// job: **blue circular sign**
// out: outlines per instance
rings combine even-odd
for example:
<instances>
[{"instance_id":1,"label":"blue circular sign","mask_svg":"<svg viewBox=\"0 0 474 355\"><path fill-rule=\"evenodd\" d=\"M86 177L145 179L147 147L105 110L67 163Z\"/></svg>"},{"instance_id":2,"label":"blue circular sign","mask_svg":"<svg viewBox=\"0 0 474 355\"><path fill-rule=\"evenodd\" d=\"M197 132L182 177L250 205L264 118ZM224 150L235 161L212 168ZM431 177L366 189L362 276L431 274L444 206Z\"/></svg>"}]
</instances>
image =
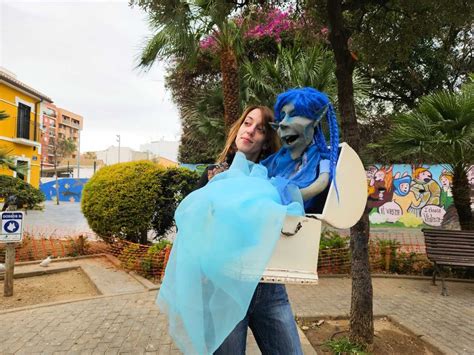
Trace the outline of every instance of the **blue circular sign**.
<instances>
[{"instance_id":1,"label":"blue circular sign","mask_svg":"<svg viewBox=\"0 0 474 355\"><path fill-rule=\"evenodd\" d=\"M13 233L17 232L20 226L18 222L13 220L9 221L4 224L4 231L7 233Z\"/></svg>"}]
</instances>

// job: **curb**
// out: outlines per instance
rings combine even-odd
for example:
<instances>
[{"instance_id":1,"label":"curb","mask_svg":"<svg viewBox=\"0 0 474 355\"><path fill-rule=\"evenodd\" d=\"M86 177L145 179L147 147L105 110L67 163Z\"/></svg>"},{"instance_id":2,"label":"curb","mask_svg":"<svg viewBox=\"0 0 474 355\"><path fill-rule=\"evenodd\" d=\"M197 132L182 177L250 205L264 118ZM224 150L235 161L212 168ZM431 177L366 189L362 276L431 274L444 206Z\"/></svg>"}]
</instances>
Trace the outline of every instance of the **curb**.
<instances>
[{"instance_id":1,"label":"curb","mask_svg":"<svg viewBox=\"0 0 474 355\"><path fill-rule=\"evenodd\" d=\"M73 261L77 260L93 258L102 257L108 257L108 254L104 253L100 253L98 254L83 255L81 256L71 257L55 258L51 259L51 263L58 262ZM33 261L29 261L19 262L15 263L15 266L20 266L38 264L42 261L40 260L35 260Z\"/></svg>"},{"instance_id":2,"label":"curb","mask_svg":"<svg viewBox=\"0 0 474 355\"><path fill-rule=\"evenodd\" d=\"M45 303L34 305L22 307L8 309L4 310L0 310L0 315L10 313L24 311L34 310L34 309L47 307L60 305L79 302L107 298L111 298L120 296L137 294L148 293L149 292L145 290L138 292L127 292L119 293L111 295L100 295L69 300Z\"/></svg>"},{"instance_id":3,"label":"curb","mask_svg":"<svg viewBox=\"0 0 474 355\"><path fill-rule=\"evenodd\" d=\"M154 291L159 289L161 285L157 285L153 283L147 279L138 274L133 271L131 271L127 273L134 278L134 279L140 283L149 291Z\"/></svg>"},{"instance_id":4,"label":"curb","mask_svg":"<svg viewBox=\"0 0 474 355\"><path fill-rule=\"evenodd\" d=\"M385 278L402 279L425 280L432 281L432 276L405 275L393 274L388 274L378 273L376 274L371 274L371 278ZM321 274L323 275L318 275L319 279L326 278L342 278L351 279L350 274ZM453 282L468 283L474 283L474 279L469 279L449 278L445 278L445 281ZM442 280L438 275L437 280L438 281Z\"/></svg>"},{"instance_id":5,"label":"curb","mask_svg":"<svg viewBox=\"0 0 474 355\"><path fill-rule=\"evenodd\" d=\"M68 267L64 267L55 269L47 269L39 271L33 271L14 273L13 278L16 279L31 277L40 276L48 274L53 274L68 271L79 269L83 271L81 267L79 266L66 266ZM4 280L4 274L0 274L0 280Z\"/></svg>"}]
</instances>

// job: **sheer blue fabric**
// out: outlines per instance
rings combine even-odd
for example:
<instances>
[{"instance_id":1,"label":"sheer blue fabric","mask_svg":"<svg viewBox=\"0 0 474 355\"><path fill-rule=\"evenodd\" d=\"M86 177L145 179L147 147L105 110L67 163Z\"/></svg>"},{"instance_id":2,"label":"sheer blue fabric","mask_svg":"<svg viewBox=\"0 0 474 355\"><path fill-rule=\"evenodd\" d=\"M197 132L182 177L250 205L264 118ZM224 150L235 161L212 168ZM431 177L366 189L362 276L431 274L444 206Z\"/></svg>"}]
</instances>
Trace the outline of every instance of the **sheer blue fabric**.
<instances>
[{"instance_id":1,"label":"sheer blue fabric","mask_svg":"<svg viewBox=\"0 0 474 355\"><path fill-rule=\"evenodd\" d=\"M165 276L158 295L157 303L161 311L167 313L169 320L169 331L178 347L186 354L210 354L215 351L235 327L245 316L255 289L272 254L280 233L286 214L303 215L304 211L301 204L295 202L283 206L277 190L268 180L266 167L248 162L242 153L237 153L229 170L216 175L206 186L188 195L178 207L175 216L178 232L166 269Z\"/></svg>"}]
</instances>

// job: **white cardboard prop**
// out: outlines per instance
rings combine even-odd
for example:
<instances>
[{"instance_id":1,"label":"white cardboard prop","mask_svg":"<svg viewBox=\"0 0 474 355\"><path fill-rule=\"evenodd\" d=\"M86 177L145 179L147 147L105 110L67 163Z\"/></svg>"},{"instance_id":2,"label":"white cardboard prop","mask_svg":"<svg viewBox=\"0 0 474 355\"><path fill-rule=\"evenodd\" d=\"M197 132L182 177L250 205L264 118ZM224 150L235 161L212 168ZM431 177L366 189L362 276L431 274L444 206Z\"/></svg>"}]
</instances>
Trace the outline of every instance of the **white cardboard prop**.
<instances>
[{"instance_id":1,"label":"white cardboard prop","mask_svg":"<svg viewBox=\"0 0 474 355\"><path fill-rule=\"evenodd\" d=\"M352 227L361 217L367 201L367 186L365 169L358 155L347 143L341 143L339 156L336 168L336 182L339 195L339 200L335 188L331 183L322 213L298 217L288 216L285 220L281 237L277 243L273 254L262 277L262 282L279 283L318 284L317 267L322 221L333 227L343 229Z\"/></svg>"}]
</instances>

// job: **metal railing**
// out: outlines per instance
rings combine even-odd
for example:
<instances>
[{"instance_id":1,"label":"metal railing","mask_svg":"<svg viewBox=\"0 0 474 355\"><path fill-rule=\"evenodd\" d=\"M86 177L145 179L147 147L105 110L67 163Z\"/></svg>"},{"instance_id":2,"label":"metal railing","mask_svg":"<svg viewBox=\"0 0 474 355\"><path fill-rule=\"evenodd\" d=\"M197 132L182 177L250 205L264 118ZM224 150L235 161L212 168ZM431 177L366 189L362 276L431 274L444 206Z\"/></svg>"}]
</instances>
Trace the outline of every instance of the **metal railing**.
<instances>
[{"instance_id":1,"label":"metal railing","mask_svg":"<svg viewBox=\"0 0 474 355\"><path fill-rule=\"evenodd\" d=\"M27 139L33 141L39 141L40 133L40 125L38 121L35 126L34 121L30 119L27 123L26 120L19 123L19 119L16 117L10 117L13 121L14 131L12 138L18 138Z\"/></svg>"}]
</instances>

